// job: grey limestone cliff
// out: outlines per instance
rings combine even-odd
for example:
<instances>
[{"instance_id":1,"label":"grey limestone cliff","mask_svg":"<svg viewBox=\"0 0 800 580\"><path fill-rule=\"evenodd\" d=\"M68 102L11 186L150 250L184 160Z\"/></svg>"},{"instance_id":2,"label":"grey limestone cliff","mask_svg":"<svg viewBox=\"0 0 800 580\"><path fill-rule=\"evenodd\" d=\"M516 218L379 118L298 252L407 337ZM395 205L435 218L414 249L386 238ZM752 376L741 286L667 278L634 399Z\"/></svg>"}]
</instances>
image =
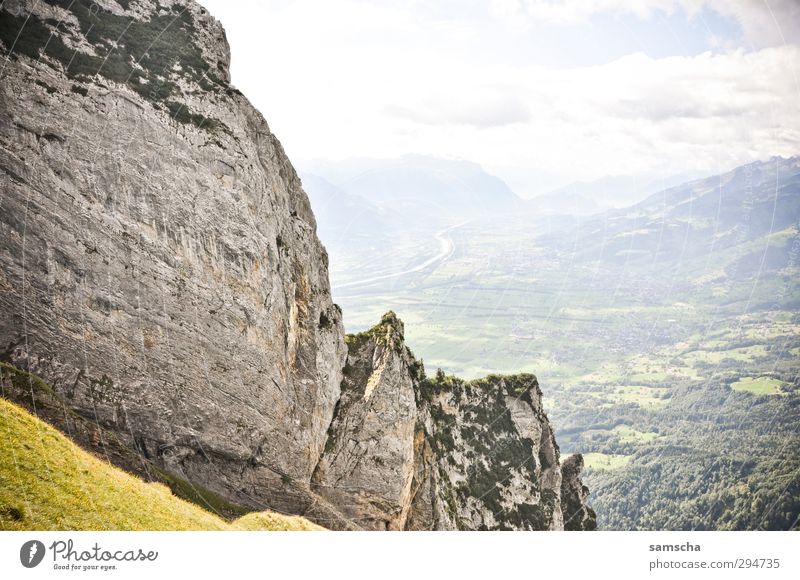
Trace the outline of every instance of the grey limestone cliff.
<instances>
[{"instance_id":1,"label":"grey limestone cliff","mask_svg":"<svg viewBox=\"0 0 800 580\"><path fill-rule=\"evenodd\" d=\"M85 418L160 469L203 486L239 505L303 514L332 528L562 528L563 522L558 452L533 377L494 378L468 383L448 378L429 381L404 345L399 321L389 321L393 329L345 340L341 312L330 300L327 255L316 235L316 223L296 172L261 114L230 84L228 47L222 27L198 4L184 0L7 0L0 5L0 37L4 56L0 77L0 362L43 378L65 410ZM583 505L586 496L571 491L571 500ZM47 418L59 425L57 412Z\"/></svg>"},{"instance_id":2,"label":"grey limestone cliff","mask_svg":"<svg viewBox=\"0 0 800 580\"><path fill-rule=\"evenodd\" d=\"M323 457L311 481L314 489L368 529L554 530L594 528L594 514L586 505L586 489L580 486L580 456L569 460L568 478L562 477L559 450L542 404L542 394L534 375L492 376L468 382L439 372L430 379L404 342L404 326L390 311L377 326L364 333L348 336L349 349L340 402L336 408Z\"/></svg>"},{"instance_id":3,"label":"grey limestone cliff","mask_svg":"<svg viewBox=\"0 0 800 580\"><path fill-rule=\"evenodd\" d=\"M12 55L3 68L0 90L0 166L4 171L0 218L0 352L3 358L46 379L75 410L128 437L129 443L168 468L246 504L296 511L298 506L283 501L282 481L307 481L319 459L338 394L345 351L340 312L330 299L326 254L315 233L315 220L294 170L264 119L228 82L228 51L222 28L196 3L3 2L2 39ZM152 44L149 53L167 62L150 63L139 51Z\"/></svg>"}]
</instances>

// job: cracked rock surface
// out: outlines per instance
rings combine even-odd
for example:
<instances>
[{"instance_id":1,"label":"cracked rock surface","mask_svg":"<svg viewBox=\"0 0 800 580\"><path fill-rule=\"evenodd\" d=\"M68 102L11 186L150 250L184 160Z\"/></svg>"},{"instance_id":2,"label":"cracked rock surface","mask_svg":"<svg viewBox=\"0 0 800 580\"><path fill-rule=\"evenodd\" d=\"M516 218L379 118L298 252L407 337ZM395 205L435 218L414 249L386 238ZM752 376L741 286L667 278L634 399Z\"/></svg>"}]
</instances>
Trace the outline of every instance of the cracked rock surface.
<instances>
[{"instance_id":1,"label":"cracked rock surface","mask_svg":"<svg viewBox=\"0 0 800 580\"><path fill-rule=\"evenodd\" d=\"M345 351L340 310L331 303L326 254L315 233L315 220L296 173L262 116L228 82L228 49L221 26L196 3L131 2L127 11L112 1L106 3L112 12L87 13L88 2L8 2L2 4L4 30L27 18L25 46L14 48L0 83L0 159L3 193L0 203L0 350L3 358L44 378L76 411L127 437L130 444L171 470L248 505L298 511L282 491L285 481L308 481L322 451L339 392ZM117 28L130 22L131 47L121 43L114 50L136 75L125 83L93 61L114 47ZM152 53L167 45L182 45L176 66L135 66L136 48L160 34ZM86 68L70 69L82 59L64 60L53 39L37 60L29 54L39 27L59 41L59 49L86 51ZM106 23L98 38L84 32L95 22ZM179 103L192 117L175 116L171 103ZM13 42L17 29L3 35L3 43Z\"/></svg>"}]
</instances>

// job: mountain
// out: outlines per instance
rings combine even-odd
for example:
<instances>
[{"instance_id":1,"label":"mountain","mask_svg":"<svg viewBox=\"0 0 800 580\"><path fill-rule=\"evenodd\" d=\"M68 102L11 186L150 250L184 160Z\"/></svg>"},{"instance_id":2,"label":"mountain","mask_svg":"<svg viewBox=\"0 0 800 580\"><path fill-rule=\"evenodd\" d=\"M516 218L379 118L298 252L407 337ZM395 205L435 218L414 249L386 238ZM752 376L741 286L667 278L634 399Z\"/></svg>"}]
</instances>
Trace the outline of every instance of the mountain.
<instances>
[{"instance_id":1,"label":"mountain","mask_svg":"<svg viewBox=\"0 0 800 580\"><path fill-rule=\"evenodd\" d=\"M743 253L736 258L743 262L735 269L740 276L758 267L762 260L761 254L753 254L746 245L765 236L774 236L774 242L764 256L764 264L771 268L787 264L790 258L792 233L800 216L800 199L796 194L800 179L800 157L783 158L775 157L770 160L748 164L723 174L689 182L657 192L639 203L627 208L608 211L581 222L578 241L571 240L569 245L579 248L578 257L588 260L649 260L661 263L674 263L739 247Z\"/></svg>"},{"instance_id":2,"label":"mountain","mask_svg":"<svg viewBox=\"0 0 800 580\"><path fill-rule=\"evenodd\" d=\"M526 209L532 214L539 216L544 215L558 215L581 216L596 214L604 208L593 198L569 189L564 189L525 200Z\"/></svg>"},{"instance_id":3,"label":"mountain","mask_svg":"<svg viewBox=\"0 0 800 580\"><path fill-rule=\"evenodd\" d=\"M301 176L320 225L318 232L331 257L331 273L337 300L343 300L345 294L367 285L375 289L404 284L403 272L428 272L447 259L456 248L451 236L469 221L492 216L500 217L524 210L526 205L498 178L487 173L478 164L416 155L408 155L394 160L364 159L307 162Z\"/></svg>"},{"instance_id":4,"label":"mountain","mask_svg":"<svg viewBox=\"0 0 800 580\"><path fill-rule=\"evenodd\" d=\"M349 194L326 179L315 174L302 172L300 174L304 189L307 193L318 224L317 233L327 249L335 253L341 248L374 246L384 252L390 242L389 233L396 229L402 229L405 224L394 215L388 214L361 196Z\"/></svg>"},{"instance_id":5,"label":"mountain","mask_svg":"<svg viewBox=\"0 0 800 580\"><path fill-rule=\"evenodd\" d=\"M465 218L494 213L509 212L520 206L521 201L501 179L487 173L476 163L458 160L449 160L419 155L407 155L397 159L388 160L374 159L360 159L341 162L319 162L310 166L316 168L311 170L324 176L349 194L359 196L380 207L395 214L423 217L427 214L441 218Z\"/></svg>"},{"instance_id":6,"label":"mountain","mask_svg":"<svg viewBox=\"0 0 800 580\"><path fill-rule=\"evenodd\" d=\"M636 204L657 192L681 184L690 180L686 175L676 175L655 180L647 180L634 176L608 176L588 182L575 182L538 196L525 200L539 213L561 213L581 216L615 208L622 208Z\"/></svg>"},{"instance_id":7,"label":"mountain","mask_svg":"<svg viewBox=\"0 0 800 580\"><path fill-rule=\"evenodd\" d=\"M316 234L317 221L298 175L260 113L230 84L228 47L222 27L196 2L114 2L21 0L0 5L0 39L7 55L0 92L0 163L4 185L0 226L0 362L47 387L34 392L8 389L16 402L38 410L37 398L51 401L46 419L73 435L80 446L102 454L144 479L172 482L171 488L206 489L194 500L304 516L322 526L337 529L592 529L594 520L573 460L565 479L535 378L490 377L479 383L431 381L403 345L400 321L389 315L366 337L344 337L341 309L331 301L327 254ZM406 184L425 184L434 203L452 203L465 192L469 211L515 201L512 193L471 165L454 163L445 177L427 162L416 160ZM404 187L372 189L382 178L362 175L351 193L388 203L393 194L422 195ZM433 416L439 411L454 418L461 431ZM56 494L70 492L66 482L53 488ZM348 419L350 412L365 423L360 428ZM365 483L357 505L350 498ZM461 189L455 176L472 184Z\"/></svg>"}]
</instances>

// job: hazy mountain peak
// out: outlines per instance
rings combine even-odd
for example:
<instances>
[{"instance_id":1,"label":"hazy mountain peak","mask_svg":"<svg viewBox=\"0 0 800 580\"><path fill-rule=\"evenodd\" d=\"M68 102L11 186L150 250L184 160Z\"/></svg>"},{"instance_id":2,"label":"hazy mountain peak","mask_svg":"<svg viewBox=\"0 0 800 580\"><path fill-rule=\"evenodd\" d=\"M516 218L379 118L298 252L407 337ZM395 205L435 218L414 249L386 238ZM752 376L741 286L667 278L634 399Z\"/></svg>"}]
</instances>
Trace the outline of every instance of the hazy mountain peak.
<instances>
[{"instance_id":1,"label":"hazy mountain peak","mask_svg":"<svg viewBox=\"0 0 800 580\"><path fill-rule=\"evenodd\" d=\"M448 217L467 217L483 215L487 212L500 213L511 210L520 204L520 199L502 179L487 172L477 163L465 160L449 159L417 154L410 154L394 159L350 159L339 162L325 161L306 164L306 171L322 177L349 195L358 196L379 207L403 213L403 208L413 208L414 213L429 212Z\"/></svg>"}]
</instances>

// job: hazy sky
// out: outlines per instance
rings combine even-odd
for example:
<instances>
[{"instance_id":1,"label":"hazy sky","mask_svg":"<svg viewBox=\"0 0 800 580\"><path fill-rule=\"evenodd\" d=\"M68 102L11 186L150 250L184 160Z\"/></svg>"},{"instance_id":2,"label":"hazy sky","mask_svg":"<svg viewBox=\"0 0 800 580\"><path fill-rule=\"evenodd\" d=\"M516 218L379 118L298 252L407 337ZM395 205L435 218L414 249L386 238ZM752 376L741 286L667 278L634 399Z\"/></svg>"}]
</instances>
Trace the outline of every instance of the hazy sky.
<instances>
[{"instance_id":1,"label":"hazy sky","mask_svg":"<svg viewBox=\"0 0 800 580\"><path fill-rule=\"evenodd\" d=\"M678 173L713 173L751 160L800 153L800 0L236 0L200 0L225 26L232 51L232 80L262 112L297 166L316 158L393 157L413 153L474 160L510 183L520 195L531 195L572 181L627 174L656 178Z\"/></svg>"}]
</instances>

